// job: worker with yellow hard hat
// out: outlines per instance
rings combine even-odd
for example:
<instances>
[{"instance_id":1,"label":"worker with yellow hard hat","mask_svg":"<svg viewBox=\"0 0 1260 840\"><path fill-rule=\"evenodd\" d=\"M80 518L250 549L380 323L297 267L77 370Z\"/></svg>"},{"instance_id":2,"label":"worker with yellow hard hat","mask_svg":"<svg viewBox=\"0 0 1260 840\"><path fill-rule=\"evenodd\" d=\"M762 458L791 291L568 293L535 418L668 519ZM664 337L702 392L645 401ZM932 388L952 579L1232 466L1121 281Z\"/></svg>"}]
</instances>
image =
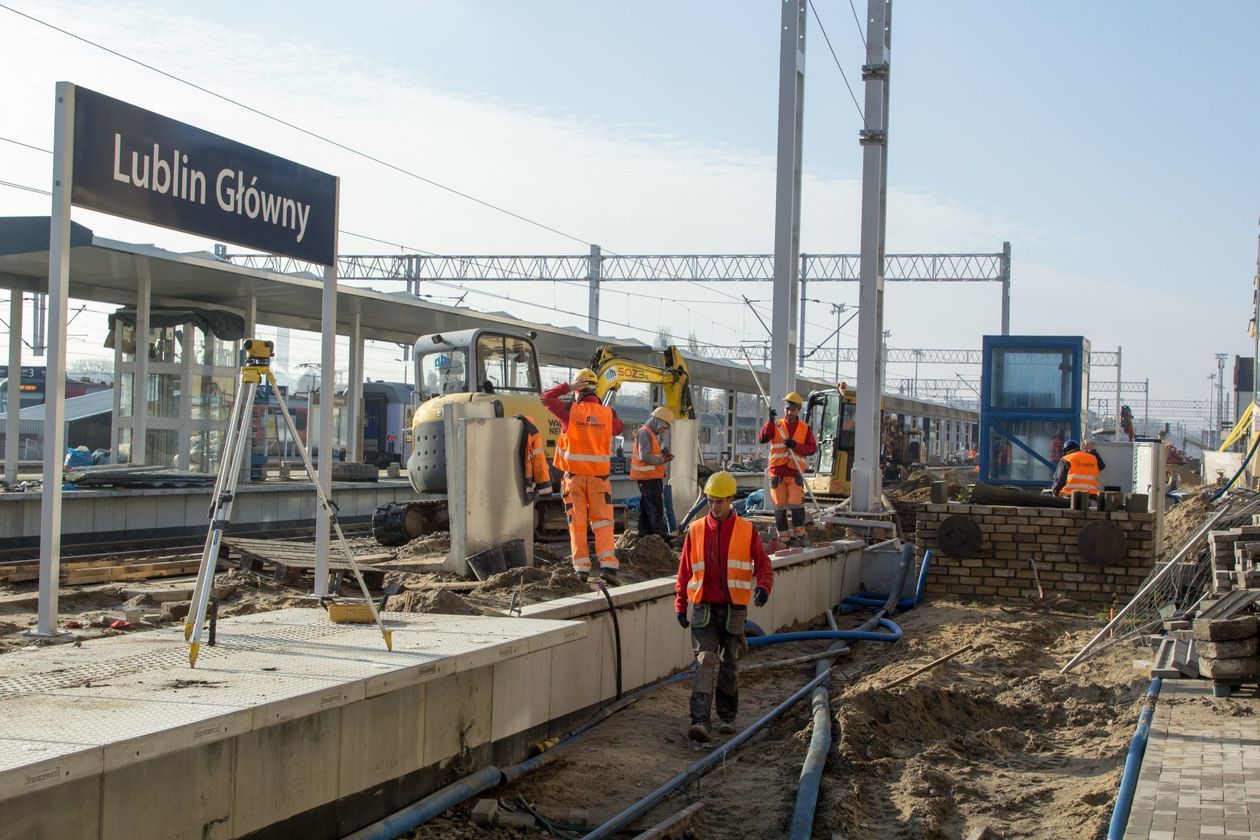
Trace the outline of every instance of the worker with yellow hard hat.
<instances>
[{"instance_id":1,"label":"worker with yellow hard hat","mask_svg":"<svg viewBox=\"0 0 1260 840\"><path fill-rule=\"evenodd\" d=\"M587 580L592 566L587 536L588 528L594 535L596 557L603 581L617 586L619 562L615 554L612 498L609 478L612 438L622 432L623 424L611 407L602 404L596 393L597 374L588 367L577 372L572 383L561 383L541 393L542 404L561 422L561 433L557 441L553 465L564 474L561 489L568 523L574 571L581 580ZM572 393L572 401L561 399Z\"/></svg>"},{"instance_id":2,"label":"worker with yellow hard hat","mask_svg":"<svg viewBox=\"0 0 1260 840\"><path fill-rule=\"evenodd\" d=\"M733 734L738 706L738 660L746 646L744 627L749 604L762 608L769 599L775 575L759 534L750 522L734 513L732 503L738 487L731 473L723 471L712 474L704 486L709 508L707 516L689 525L683 546L676 581L675 611L678 622L685 629L689 628L697 662L689 703L690 725L687 736L702 743L711 740L710 706L716 705L719 733Z\"/></svg>"},{"instance_id":3,"label":"worker with yellow hard hat","mask_svg":"<svg viewBox=\"0 0 1260 840\"><path fill-rule=\"evenodd\" d=\"M640 536L655 534L665 538L669 535L664 506L664 489L665 467L673 458L668 446L661 442L668 433L674 418L673 412L664 405L653 410L649 418L638 430L633 449L629 476L637 481L640 492L639 523L638 529Z\"/></svg>"},{"instance_id":4,"label":"worker with yellow hard hat","mask_svg":"<svg viewBox=\"0 0 1260 840\"><path fill-rule=\"evenodd\" d=\"M775 411L771 409L769 418L760 431L759 442L770 444L767 472L770 480L771 497L774 506L776 526L786 542L804 543L806 537L803 476L802 472L806 458L818 450L811 428L799 418L804 401L798 392L790 392L784 398L784 418L777 421Z\"/></svg>"}]
</instances>

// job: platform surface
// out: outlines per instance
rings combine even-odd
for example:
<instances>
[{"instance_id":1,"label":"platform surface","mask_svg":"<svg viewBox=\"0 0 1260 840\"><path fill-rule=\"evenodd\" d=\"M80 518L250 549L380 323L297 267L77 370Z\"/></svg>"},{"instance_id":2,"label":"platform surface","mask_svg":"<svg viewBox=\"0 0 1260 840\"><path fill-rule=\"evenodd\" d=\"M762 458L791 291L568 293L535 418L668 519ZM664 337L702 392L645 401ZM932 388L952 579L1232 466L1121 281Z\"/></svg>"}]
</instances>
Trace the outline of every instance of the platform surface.
<instances>
[{"instance_id":1,"label":"platform surface","mask_svg":"<svg viewBox=\"0 0 1260 840\"><path fill-rule=\"evenodd\" d=\"M394 650L388 652L375 625L332 625L320 609L293 608L220 620L216 647L202 646L196 669L189 667L182 626L86 642L80 647L64 644L0 655L0 799L99 773L393 691L436 678L489 665L582 638L587 632L583 622L400 613L385 613L386 628L393 630Z\"/></svg>"},{"instance_id":2,"label":"platform surface","mask_svg":"<svg viewBox=\"0 0 1260 840\"><path fill-rule=\"evenodd\" d=\"M1210 682L1186 680L1163 680L1124 840L1183 840L1187 838L1260 838L1260 700L1250 687L1231 698L1213 698Z\"/></svg>"}]
</instances>

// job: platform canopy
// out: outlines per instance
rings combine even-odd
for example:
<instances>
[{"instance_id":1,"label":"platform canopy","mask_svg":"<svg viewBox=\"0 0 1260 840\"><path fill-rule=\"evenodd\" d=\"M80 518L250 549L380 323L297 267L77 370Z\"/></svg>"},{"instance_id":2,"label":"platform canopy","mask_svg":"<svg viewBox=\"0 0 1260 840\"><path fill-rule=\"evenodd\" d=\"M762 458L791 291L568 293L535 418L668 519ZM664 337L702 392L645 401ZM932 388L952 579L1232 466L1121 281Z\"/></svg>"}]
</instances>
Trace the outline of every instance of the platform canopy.
<instances>
[{"instance_id":1,"label":"platform canopy","mask_svg":"<svg viewBox=\"0 0 1260 840\"><path fill-rule=\"evenodd\" d=\"M151 279L151 305L216 307L242 313L251 297L256 301L256 323L313 331L320 329L322 279L313 276L279 274L240 267L206 252L183 254L152 246L100 238L84 225L72 223L69 293L73 298L123 306L137 305L138 276L145 270ZM641 353L651 351L650 345L636 339L592 335L579 328L525 321L503 313L487 313L423 301L403 292L386 292L338 285L338 333L351 334L351 318L358 312L364 338L406 344L427 333L475 328L497 328L520 332L529 329L537 332L536 342L542 363L578 367L586 365L600 345L610 345ZM36 292L47 291L49 217L0 217L0 287ZM685 353L694 383L705 387L757 393L746 365ZM835 384L801 377L798 388L802 392ZM764 386L769 371L758 369Z\"/></svg>"}]
</instances>

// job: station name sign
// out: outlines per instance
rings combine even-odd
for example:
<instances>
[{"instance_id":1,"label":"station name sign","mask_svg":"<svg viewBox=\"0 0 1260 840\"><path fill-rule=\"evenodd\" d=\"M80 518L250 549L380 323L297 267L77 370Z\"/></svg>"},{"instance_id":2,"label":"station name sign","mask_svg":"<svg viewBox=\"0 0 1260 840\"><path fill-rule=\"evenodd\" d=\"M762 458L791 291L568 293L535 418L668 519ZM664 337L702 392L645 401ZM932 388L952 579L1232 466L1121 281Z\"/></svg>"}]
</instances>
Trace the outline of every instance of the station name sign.
<instances>
[{"instance_id":1,"label":"station name sign","mask_svg":"<svg viewBox=\"0 0 1260 840\"><path fill-rule=\"evenodd\" d=\"M72 190L71 200L74 205L328 266L335 262L337 186L336 177L81 87L75 87Z\"/></svg>"}]
</instances>

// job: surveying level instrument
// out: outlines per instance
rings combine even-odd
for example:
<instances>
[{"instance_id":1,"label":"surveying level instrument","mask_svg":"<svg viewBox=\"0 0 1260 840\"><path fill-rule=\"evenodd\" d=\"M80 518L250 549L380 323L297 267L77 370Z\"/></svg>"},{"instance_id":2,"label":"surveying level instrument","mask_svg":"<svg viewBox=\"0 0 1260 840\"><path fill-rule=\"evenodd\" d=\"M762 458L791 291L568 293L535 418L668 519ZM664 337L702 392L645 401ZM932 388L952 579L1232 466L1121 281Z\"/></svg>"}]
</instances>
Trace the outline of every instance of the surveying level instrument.
<instances>
[{"instance_id":1,"label":"surveying level instrument","mask_svg":"<svg viewBox=\"0 0 1260 840\"><path fill-rule=\"evenodd\" d=\"M250 429L255 395L260 384L269 384L309 476L312 480L320 505L329 518L345 560L353 571L372 619L383 636L387 649L392 650L392 631L385 629L337 517L337 508L320 484L306 446L301 439L270 366L274 353L274 342L255 339L243 341L244 361L241 370L240 385L227 432L209 512L210 523L192 598L192 610L184 626L185 638L189 643L189 663L194 668L198 657L201 636L211 595L220 546L229 523L244 455L251 445ZM321 453L321 457L331 457L331 453Z\"/></svg>"}]
</instances>

